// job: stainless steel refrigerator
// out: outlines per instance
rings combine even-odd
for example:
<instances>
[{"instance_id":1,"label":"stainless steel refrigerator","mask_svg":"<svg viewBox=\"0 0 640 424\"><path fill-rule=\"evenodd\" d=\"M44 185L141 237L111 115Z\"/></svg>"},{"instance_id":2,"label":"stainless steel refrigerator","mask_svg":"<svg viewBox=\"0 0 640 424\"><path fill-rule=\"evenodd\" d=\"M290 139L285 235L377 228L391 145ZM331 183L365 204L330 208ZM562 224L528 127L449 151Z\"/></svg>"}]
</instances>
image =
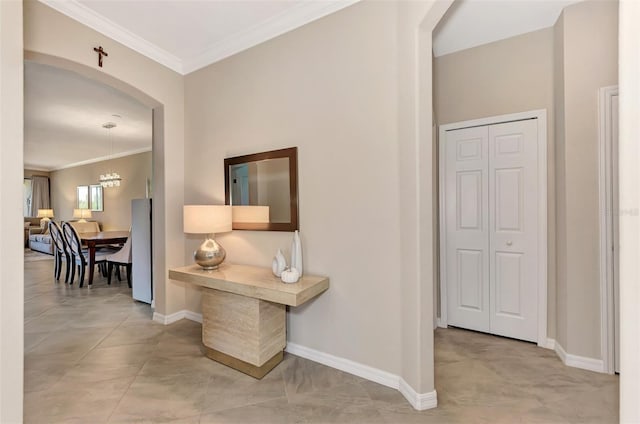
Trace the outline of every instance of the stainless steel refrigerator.
<instances>
[{"instance_id":1,"label":"stainless steel refrigerator","mask_svg":"<svg viewBox=\"0 0 640 424\"><path fill-rule=\"evenodd\" d=\"M132 214L132 226L131 230L132 244L132 295L135 300L151 304L153 297L152 272L152 242L151 219L152 206L151 199L133 199L131 208Z\"/></svg>"}]
</instances>

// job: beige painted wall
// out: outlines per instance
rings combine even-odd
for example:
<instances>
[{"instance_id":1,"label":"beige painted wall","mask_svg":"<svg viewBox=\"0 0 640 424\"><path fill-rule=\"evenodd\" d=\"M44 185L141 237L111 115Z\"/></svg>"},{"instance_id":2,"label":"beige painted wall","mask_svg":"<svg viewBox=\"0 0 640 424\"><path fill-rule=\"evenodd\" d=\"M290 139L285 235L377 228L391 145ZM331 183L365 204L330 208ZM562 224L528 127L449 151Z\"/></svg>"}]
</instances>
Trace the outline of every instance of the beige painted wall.
<instances>
[{"instance_id":1,"label":"beige painted wall","mask_svg":"<svg viewBox=\"0 0 640 424\"><path fill-rule=\"evenodd\" d=\"M567 7L554 27L455 53L435 59L435 105L439 124L546 107L548 115L548 335L556 340L568 353L591 358L600 358L600 296L598 256L599 237L598 228L598 168L597 157L598 129L597 90L601 87L617 84L617 1L586 1Z\"/></svg>"},{"instance_id":2,"label":"beige painted wall","mask_svg":"<svg viewBox=\"0 0 640 424\"><path fill-rule=\"evenodd\" d=\"M564 206L558 210L565 215L559 221L557 235L559 242L558 273L564 277L558 280L559 306L563 306L564 310L558 309L558 315L564 314L566 329L563 340L561 336L557 338L568 353L591 358L601 358L600 331L599 233L598 169L598 88L617 84L618 62L617 42L618 36L618 2L597 0L583 2L567 7L562 15L563 63L557 70L563 79L563 85L557 88L564 91L564 116L558 119L563 120L564 141L558 144L558 172L564 174L564 191L557 194L563 197Z\"/></svg>"},{"instance_id":3,"label":"beige painted wall","mask_svg":"<svg viewBox=\"0 0 640 424\"><path fill-rule=\"evenodd\" d=\"M397 374L418 393L430 393L434 390L433 367L433 280L435 269L433 220L434 192L433 144L431 137L431 31L451 2L362 2L185 77L185 162L185 203L224 203L223 158L298 145L300 214L305 272L330 275L332 288L307 306L290 310L289 341ZM268 266L277 248L289 249L291 233L237 231L219 237L228 252L228 261ZM187 306L199 311L199 292L187 291ZM193 250L199 241L195 238L188 243Z\"/></svg>"},{"instance_id":4,"label":"beige painted wall","mask_svg":"<svg viewBox=\"0 0 640 424\"><path fill-rule=\"evenodd\" d=\"M76 206L76 188L80 185L97 184L99 176L111 170L119 173L122 179L121 187L103 188L104 210L101 212L92 211L92 219L99 222L103 230L128 230L131 224L131 200L145 197L147 179L151 180L152 155L151 151L133 155L55 171L51 171L50 179L52 206L54 210L56 221L64 221L73 219L73 210Z\"/></svg>"},{"instance_id":5,"label":"beige painted wall","mask_svg":"<svg viewBox=\"0 0 640 424\"><path fill-rule=\"evenodd\" d=\"M555 233L554 100L553 84L554 38L553 28L548 28L435 58L434 63L434 102L438 125L486 117L539 109L547 109L547 151L548 169L547 200L548 204L547 225L548 272L547 327L548 336L553 338L555 334L556 308Z\"/></svg>"},{"instance_id":6,"label":"beige painted wall","mask_svg":"<svg viewBox=\"0 0 640 424\"><path fill-rule=\"evenodd\" d=\"M185 203L224 203L223 158L294 146L298 147L300 227L306 273L328 275L331 279L331 289L307 305L289 310L288 341L395 373L400 374L400 282L398 276L401 265L399 240L398 163L396 124L396 65L394 60L396 23L395 6L387 2L365 2L348 8L256 47L186 76L185 81L186 146L185 144ZM218 237L227 251L227 261L269 266L277 248L289 255L292 233L235 231ZM199 308L198 298L194 295L190 307Z\"/></svg>"},{"instance_id":7,"label":"beige painted wall","mask_svg":"<svg viewBox=\"0 0 640 424\"><path fill-rule=\"evenodd\" d=\"M24 309L24 277L22 249L16 248L22 244L21 224L22 220L23 142L23 77L22 3L18 1L0 1L0 205L0 286L0 423L21 423L23 418L23 353L24 335L23 331Z\"/></svg>"},{"instance_id":8,"label":"beige painted wall","mask_svg":"<svg viewBox=\"0 0 640 424\"><path fill-rule=\"evenodd\" d=\"M184 290L182 286L169 282L166 277L168 268L184 265L184 235L182 231L182 206L184 202L184 78L175 72L34 0L24 0L24 40L25 58L75 71L121 90L154 109L153 171L154 181L153 237L154 245L154 291L156 312L164 315L174 313L184 308ZM102 68L98 68L96 56L93 47L101 44L109 54Z\"/></svg>"}]
</instances>

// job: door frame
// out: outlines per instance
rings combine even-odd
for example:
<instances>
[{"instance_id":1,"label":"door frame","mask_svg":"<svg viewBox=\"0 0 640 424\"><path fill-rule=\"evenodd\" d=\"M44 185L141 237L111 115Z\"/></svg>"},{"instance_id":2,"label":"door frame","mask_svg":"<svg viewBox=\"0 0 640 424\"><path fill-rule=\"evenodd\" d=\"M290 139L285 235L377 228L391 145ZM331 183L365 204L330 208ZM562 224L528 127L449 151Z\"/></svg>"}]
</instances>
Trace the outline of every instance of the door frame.
<instances>
[{"instance_id":1,"label":"door frame","mask_svg":"<svg viewBox=\"0 0 640 424\"><path fill-rule=\"evenodd\" d=\"M539 225L538 238L538 265L537 269L538 293L538 331L537 344L541 347L547 347L547 206L547 132L546 109L535 110L483 118L440 125L438 134L439 162L438 172L439 180L439 201L440 273L439 283L440 291L440 318L437 326L447 328L447 306L446 261L447 242L445 232L446 218L443 212L445 207L446 195L444 184L446 167L445 154L445 131L531 119L537 119L538 145L538 221Z\"/></svg>"},{"instance_id":2,"label":"door frame","mask_svg":"<svg viewBox=\"0 0 640 424\"><path fill-rule=\"evenodd\" d=\"M609 86L598 89L599 129L599 147L598 151L599 173L599 225L600 297L601 345L601 355L603 362L603 371L613 375L615 362L614 358L615 352L614 328L615 320L615 305L613 279L613 271L614 267L612 250L613 246L613 228L612 221L608 218L612 212L609 207L613 200L613 194L610 189L613 183L612 154L612 131L611 110L612 98L619 95L618 86Z\"/></svg>"}]
</instances>

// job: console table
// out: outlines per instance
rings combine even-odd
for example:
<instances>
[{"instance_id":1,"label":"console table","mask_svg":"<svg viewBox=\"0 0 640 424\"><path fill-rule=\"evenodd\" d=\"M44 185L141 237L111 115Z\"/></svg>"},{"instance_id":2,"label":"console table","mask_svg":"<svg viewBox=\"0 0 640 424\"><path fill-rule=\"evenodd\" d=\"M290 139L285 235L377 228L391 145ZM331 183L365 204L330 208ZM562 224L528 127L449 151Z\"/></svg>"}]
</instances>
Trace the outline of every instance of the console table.
<instances>
[{"instance_id":1,"label":"console table","mask_svg":"<svg viewBox=\"0 0 640 424\"><path fill-rule=\"evenodd\" d=\"M329 279L325 277L305 275L295 284L286 284L272 274L269 268L222 263L217 270L207 271L197 265L193 265L169 270L169 278L202 287L202 337L208 357L258 379L263 377L283 360L283 349L286 345L286 306L299 306L323 292L329 288Z\"/></svg>"}]
</instances>

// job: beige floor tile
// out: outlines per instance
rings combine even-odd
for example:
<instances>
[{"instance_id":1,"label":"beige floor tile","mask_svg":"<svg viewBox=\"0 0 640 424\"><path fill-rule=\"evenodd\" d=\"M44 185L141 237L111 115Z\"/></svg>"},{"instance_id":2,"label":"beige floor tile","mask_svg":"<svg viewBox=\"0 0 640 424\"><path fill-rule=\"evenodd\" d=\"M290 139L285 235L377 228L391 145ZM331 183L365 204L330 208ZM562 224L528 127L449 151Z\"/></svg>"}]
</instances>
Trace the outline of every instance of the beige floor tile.
<instances>
[{"instance_id":1,"label":"beige floor tile","mask_svg":"<svg viewBox=\"0 0 640 424\"><path fill-rule=\"evenodd\" d=\"M284 361L262 380L256 380L205 357L201 339L201 324L184 319L167 326L153 322L151 307L131 300L131 291L125 283L108 286L103 278L98 276L92 289L52 282L52 262L32 262L25 265L25 353L25 423L151 423L162 422L185 423L465 423L612 423L618 420L618 377L565 367L555 353L528 343L457 329L438 329L435 333L435 379L439 405L435 410L415 411L398 391L286 353Z\"/></svg>"},{"instance_id":2,"label":"beige floor tile","mask_svg":"<svg viewBox=\"0 0 640 424\"><path fill-rule=\"evenodd\" d=\"M160 422L188 417L192 417L201 413L205 398L209 377L205 375L189 375L153 376L138 376L129 389L110 418L111 422L137 422L138 420L152 418Z\"/></svg>"}]
</instances>

